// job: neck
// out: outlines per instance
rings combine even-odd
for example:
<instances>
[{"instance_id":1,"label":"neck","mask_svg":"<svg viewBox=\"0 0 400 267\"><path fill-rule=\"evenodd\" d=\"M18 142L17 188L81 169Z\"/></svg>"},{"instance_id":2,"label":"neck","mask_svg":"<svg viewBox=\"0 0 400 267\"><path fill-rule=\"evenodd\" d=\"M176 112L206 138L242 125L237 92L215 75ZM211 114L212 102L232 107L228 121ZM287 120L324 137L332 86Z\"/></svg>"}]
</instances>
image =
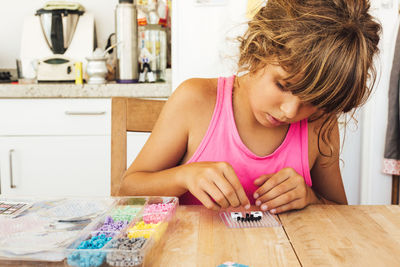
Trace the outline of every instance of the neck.
<instances>
[{"instance_id":1,"label":"neck","mask_svg":"<svg viewBox=\"0 0 400 267\"><path fill-rule=\"evenodd\" d=\"M261 126L256 119L252 111L248 96L248 88L247 83L249 80L249 76L250 75L246 74L240 77L236 77L234 82L232 98L233 111L235 118L237 124L245 125L246 127L255 128Z\"/></svg>"}]
</instances>

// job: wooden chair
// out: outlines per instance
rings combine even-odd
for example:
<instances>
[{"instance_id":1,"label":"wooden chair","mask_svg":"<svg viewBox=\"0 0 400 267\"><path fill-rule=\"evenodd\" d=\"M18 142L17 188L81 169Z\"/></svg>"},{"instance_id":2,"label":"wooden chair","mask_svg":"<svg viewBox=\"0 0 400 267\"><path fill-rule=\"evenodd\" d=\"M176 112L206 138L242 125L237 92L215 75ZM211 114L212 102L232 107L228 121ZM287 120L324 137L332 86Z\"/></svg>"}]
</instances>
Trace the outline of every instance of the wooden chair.
<instances>
[{"instance_id":1,"label":"wooden chair","mask_svg":"<svg viewBox=\"0 0 400 267\"><path fill-rule=\"evenodd\" d=\"M391 204L396 205L400 204L399 198L400 192L399 193L400 185L400 176L398 175L392 175L392 199Z\"/></svg>"},{"instance_id":2,"label":"wooden chair","mask_svg":"<svg viewBox=\"0 0 400 267\"><path fill-rule=\"evenodd\" d=\"M166 101L164 100L149 100L134 98L112 98L111 141L111 196L115 196L118 195L122 177L127 168L127 132L151 132L156 121Z\"/></svg>"}]
</instances>

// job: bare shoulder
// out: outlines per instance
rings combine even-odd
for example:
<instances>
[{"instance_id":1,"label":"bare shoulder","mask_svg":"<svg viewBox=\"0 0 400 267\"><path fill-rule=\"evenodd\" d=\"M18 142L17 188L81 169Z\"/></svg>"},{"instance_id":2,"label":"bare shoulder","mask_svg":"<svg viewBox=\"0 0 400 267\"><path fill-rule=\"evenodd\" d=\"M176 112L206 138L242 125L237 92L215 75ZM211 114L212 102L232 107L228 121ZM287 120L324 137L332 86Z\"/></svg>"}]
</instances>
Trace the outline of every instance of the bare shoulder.
<instances>
[{"instance_id":1,"label":"bare shoulder","mask_svg":"<svg viewBox=\"0 0 400 267\"><path fill-rule=\"evenodd\" d=\"M193 78L187 80L180 84L174 92L171 97L171 101L175 101L184 104L190 105L194 104L201 105L207 103L216 98L217 84L217 79Z\"/></svg>"},{"instance_id":2,"label":"bare shoulder","mask_svg":"<svg viewBox=\"0 0 400 267\"><path fill-rule=\"evenodd\" d=\"M175 110L175 111L179 117L183 116L186 119L190 119L195 116L202 115L199 117L203 117L205 112L213 110L215 104L217 92L217 79L192 78L187 80L180 84L174 92L169 99L167 103L167 108Z\"/></svg>"}]
</instances>

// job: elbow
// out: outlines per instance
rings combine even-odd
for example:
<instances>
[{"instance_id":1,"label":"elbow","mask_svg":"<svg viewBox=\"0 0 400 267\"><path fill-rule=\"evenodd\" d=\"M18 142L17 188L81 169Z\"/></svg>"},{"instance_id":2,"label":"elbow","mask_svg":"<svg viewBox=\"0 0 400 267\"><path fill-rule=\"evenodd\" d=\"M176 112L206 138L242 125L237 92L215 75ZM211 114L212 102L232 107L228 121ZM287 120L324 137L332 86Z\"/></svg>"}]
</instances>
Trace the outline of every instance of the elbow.
<instances>
[{"instance_id":1,"label":"elbow","mask_svg":"<svg viewBox=\"0 0 400 267\"><path fill-rule=\"evenodd\" d=\"M118 191L117 192L117 196L130 196L135 195L134 188L135 187L130 186L130 184L129 180L131 180L131 175L128 175L126 171L122 176Z\"/></svg>"},{"instance_id":2,"label":"elbow","mask_svg":"<svg viewBox=\"0 0 400 267\"><path fill-rule=\"evenodd\" d=\"M123 177L119 187L119 190L117 192L117 196L127 196L129 195L126 189L128 188L124 185L124 183L125 177Z\"/></svg>"}]
</instances>

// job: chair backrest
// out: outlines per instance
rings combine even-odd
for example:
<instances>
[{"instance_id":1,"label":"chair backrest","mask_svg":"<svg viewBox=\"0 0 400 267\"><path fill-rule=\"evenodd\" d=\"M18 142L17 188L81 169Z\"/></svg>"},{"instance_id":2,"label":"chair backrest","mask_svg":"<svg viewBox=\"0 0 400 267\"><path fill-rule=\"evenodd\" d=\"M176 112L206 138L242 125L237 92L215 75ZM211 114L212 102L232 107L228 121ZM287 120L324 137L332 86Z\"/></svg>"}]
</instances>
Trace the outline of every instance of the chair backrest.
<instances>
[{"instance_id":1,"label":"chair backrest","mask_svg":"<svg viewBox=\"0 0 400 267\"><path fill-rule=\"evenodd\" d=\"M127 168L127 132L151 132L156 121L166 101L164 100L152 100L133 98L124 98L112 98L111 134L111 195L115 197L118 193L122 177Z\"/></svg>"}]
</instances>

